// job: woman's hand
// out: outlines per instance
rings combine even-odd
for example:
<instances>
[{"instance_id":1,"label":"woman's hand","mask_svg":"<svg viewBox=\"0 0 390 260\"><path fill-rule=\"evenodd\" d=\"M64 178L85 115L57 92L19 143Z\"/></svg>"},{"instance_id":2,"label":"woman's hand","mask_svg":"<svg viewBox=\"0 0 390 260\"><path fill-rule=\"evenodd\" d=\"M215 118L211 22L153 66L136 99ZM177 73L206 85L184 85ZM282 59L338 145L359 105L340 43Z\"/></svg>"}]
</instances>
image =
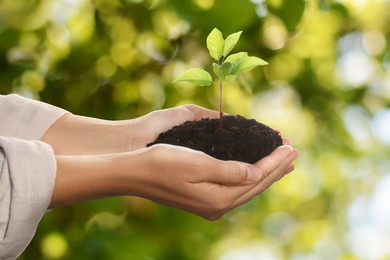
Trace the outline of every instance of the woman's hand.
<instances>
[{"instance_id":1,"label":"woman's hand","mask_svg":"<svg viewBox=\"0 0 390 260\"><path fill-rule=\"evenodd\" d=\"M114 153L132 151L145 147L149 143L153 141L160 133L165 131L188 120L199 120L203 118L218 118L218 112L210 110L194 105L186 105L178 107L154 111L144 116L130 120L112 121L74 115L69 113L63 116L52 125L41 140L48 143L53 147L55 154L60 155L86 155Z\"/></svg>"},{"instance_id":2,"label":"woman's hand","mask_svg":"<svg viewBox=\"0 0 390 260\"><path fill-rule=\"evenodd\" d=\"M280 146L271 154L253 165L235 161L224 161L218 160L203 153L186 148L162 144L126 153L108 155L86 156L57 156L58 170L55 186L51 203L51 208L100 198L125 195L142 197L165 205L190 212L210 220L216 220L232 209L241 205L264 191L271 185L293 169L292 162L298 157L299 153L289 145Z\"/></svg>"},{"instance_id":3,"label":"woman's hand","mask_svg":"<svg viewBox=\"0 0 390 260\"><path fill-rule=\"evenodd\" d=\"M241 205L261 193L271 185L293 169L292 163L300 153L291 147L291 142L287 139L283 139L283 145L275 149L273 153L253 165L241 162L219 160L197 151L183 147L160 144L145 149L146 144L153 141L160 133L189 120L199 120L203 118L218 118L218 112L193 105L187 105L168 109L155 111L136 119L119 121L110 121L78 116L70 114L65 115L55 122L43 137L43 141L51 144L57 157L57 175L51 203L51 208L101 198L126 195L142 197L172 207L190 212L211 220L217 219L230 210Z\"/></svg>"},{"instance_id":4,"label":"woman's hand","mask_svg":"<svg viewBox=\"0 0 390 260\"><path fill-rule=\"evenodd\" d=\"M137 195L157 202L161 204L194 213L210 220L216 220L232 209L238 207L261 193L278 180L293 169L292 163L300 154L290 146L283 146L276 149L271 155L264 158L254 165L235 161L221 161L208 156L203 153L185 148L166 145L158 145L151 149L152 157L146 171L142 176L142 185L138 185Z\"/></svg>"},{"instance_id":5,"label":"woman's hand","mask_svg":"<svg viewBox=\"0 0 390 260\"><path fill-rule=\"evenodd\" d=\"M162 110L157 110L136 119L132 120L132 131L128 131L128 140L130 141L124 151L130 151L145 147L149 143L154 141L160 133L168 130L174 126L179 125L187 121L197 121L206 118L219 118L219 112L211 110L195 105L186 105Z\"/></svg>"}]
</instances>

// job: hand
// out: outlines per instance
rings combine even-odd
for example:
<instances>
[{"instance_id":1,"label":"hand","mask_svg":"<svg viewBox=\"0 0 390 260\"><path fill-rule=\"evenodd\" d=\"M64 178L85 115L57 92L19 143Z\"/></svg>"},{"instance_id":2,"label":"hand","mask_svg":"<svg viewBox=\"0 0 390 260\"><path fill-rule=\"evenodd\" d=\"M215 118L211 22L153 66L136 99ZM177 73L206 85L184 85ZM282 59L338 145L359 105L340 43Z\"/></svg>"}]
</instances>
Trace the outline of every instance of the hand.
<instances>
[{"instance_id":1,"label":"hand","mask_svg":"<svg viewBox=\"0 0 390 260\"><path fill-rule=\"evenodd\" d=\"M160 133L189 120L199 120L203 118L218 118L218 112L210 110L194 105L186 105L168 109L154 111L144 116L132 120L111 121L74 115L69 113L63 116L52 125L41 140L52 146L56 155L88 155L114 153L132 151L145 147L149 143L153 141Z\"/></svg>"},{"instance_id":2,"label":"hand","mask_svg":"<svg viewBox=\"0 0 390 260\"><path fill-rule=\"evenodd\" d=\"M293 169L292 162L298 157L299 153L289 145L280 146L271 154L253 165L235 161L220 161L201 152L182 147L161 144L127 153L95 156L57 156L58 170L51 206L55 207L99 198L126 195L143 197L165 205L190 212L210 220L216 220L232 209L241 205L264 191L271 185ZM286 138L285 142L289 142Z\"/></svg>"},{"instance_id":3,"label":"hand","mask_svg":"<svg viewBox=\"0 0 390 260\"><path fill-rule=\"evenodd\" d=\"M271 155L264 158L253 165L235 161L221 161L208 156L203 153L188 149L165 145L157 145L154 149L153 159L147 172L143 177L148 185L138 185L145 190L140 192L140 196L168 206L191 212L210 220L217 220L230 210L243 204L264 191L275 182L294 169L292 163L299 155L298 151L287 145L277 148Z\"/></svg>"},{"instance_id":4,"label":"hand","mask_svg":"<svg viewBox=\"0 0 390 260\"><path fill-rule=\"evenodd\" d=\"M123 151L130 151L145 147L149 143L155 140L160 133L168 130L174 126L179 125L187 121L193 121L200 120L204 118L219 118L219 112L211 110L195 105L186 105L162 110L157 110L136 119L132 120L132 124L131 131L127 131L128 135L127 140L131 140Z\"/></svg>"}]
</instances>

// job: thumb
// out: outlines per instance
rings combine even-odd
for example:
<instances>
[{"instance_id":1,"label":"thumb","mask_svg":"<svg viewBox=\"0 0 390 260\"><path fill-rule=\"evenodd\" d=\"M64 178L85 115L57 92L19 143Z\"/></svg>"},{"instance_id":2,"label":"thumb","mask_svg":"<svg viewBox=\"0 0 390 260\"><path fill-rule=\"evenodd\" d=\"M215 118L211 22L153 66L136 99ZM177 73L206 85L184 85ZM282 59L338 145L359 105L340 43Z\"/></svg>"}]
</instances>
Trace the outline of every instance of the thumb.
<instances>
[{"instance_id":1,"label":"thumb","mask_svg":"<svg viewBox=\"0 0 390 260\"><path fill-rule=\"evenodd\" d=\"M221 161L215 168L213 172L209 175L212 182L217 183L228 186L244 185L252 183L257 182L261 179L262 175L262 171L260 169L253 165L236 161Z\"/></svg>"}]
</instances>

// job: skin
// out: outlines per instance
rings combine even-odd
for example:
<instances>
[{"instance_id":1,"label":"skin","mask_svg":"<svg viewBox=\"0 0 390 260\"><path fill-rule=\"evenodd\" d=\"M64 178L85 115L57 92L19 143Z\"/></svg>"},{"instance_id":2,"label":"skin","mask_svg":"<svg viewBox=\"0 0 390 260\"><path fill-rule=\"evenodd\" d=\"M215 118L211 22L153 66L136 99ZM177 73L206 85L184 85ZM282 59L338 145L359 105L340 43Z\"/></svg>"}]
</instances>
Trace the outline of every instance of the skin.
<instances>
[{"instance_id":1,"label":"skin","mask_svg":"<svg viewBox=\"0 0 390 260\"><path fill-rule=\"evenodd\" d=\"M273 153L254 164L248 164L243 162L218 160L201 152L183 147L161 144L146 148L146 144L154 140L159 133L188 120L198 120L205 117L217 118L220 113L193 105L187 105L169 109L156 111L136 119L120 121L109 121L68 114L63 116L52 125L42 139L53 147L57 162L57 173L50 207L53 208L102 198L118 196L136 196L145 198L167 206L190 212L209 220L217 220L229 211L243 204L263 192L274 183L293 170L293 161L299 156L299 152L291 146L289 139L283 139L284 145L277 148Z\"/></svg>"}]
</instances>

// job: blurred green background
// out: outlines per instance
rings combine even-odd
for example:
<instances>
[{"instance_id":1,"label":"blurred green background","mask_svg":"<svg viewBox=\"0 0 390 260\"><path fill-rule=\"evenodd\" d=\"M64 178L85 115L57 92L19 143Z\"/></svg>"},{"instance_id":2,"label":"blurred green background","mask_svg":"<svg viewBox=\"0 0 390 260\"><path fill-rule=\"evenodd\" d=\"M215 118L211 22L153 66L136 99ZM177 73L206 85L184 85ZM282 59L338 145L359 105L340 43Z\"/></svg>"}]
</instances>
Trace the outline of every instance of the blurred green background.
<instances>
[{"instance_id":1,"label":"blurred green background","mask_svg":"<svg viewBox=\"0 0 390 260\"><path fill-rule=\"evenodd\" d=\"M270 64L242 75L224 88L224 111L256 119L281 131L301 152L295 171L271 187L267 192L215 222L209 222L193 215L137 198L117 198L97 201L50 211L43 219L33 241L19 259L142 259L147 260L204 259L219 260L286 259L300 260L327 259L390 259L390 0L384 0L139 0L0 0L0 94L13 92L59 106L77 114L109 119L133 118L157 109L192 103L218 110L218 87L203 88L171 82L179 73L190 67L212 68L205 44L208 33L216 26L226 35L243 29L241 39L233 52L244 51L267 60Z\"/></svg>"}]
</instances>

